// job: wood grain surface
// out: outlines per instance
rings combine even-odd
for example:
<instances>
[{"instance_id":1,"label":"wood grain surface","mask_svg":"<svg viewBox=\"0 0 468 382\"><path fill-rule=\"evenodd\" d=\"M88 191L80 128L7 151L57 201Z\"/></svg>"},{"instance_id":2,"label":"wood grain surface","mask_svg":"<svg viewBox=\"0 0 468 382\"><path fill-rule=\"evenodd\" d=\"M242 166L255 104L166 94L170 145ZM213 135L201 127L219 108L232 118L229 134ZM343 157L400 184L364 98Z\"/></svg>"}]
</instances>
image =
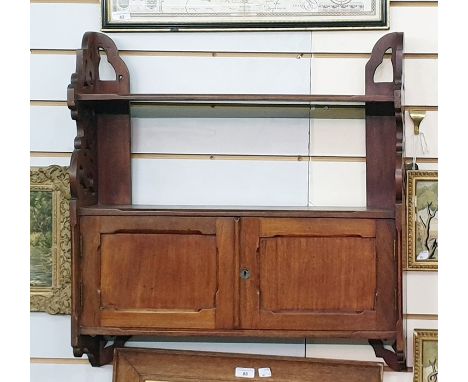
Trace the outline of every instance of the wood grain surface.
<instances>
[{"instance_id":1,"label":"wood grain surface","mask_svg":"<svg viewBox=\"0 0 468 382\"><path fill-rule=\"evenodd\" d=\"M272 374L268 381L290 381L353 382L381 382L383 377L383 365L379 363L351 361L341 361L306 358L254 356L235 354L172 351L140 349L117 349L114 364L114 382L161 382L204 381L240 381L235 376L235 367L255 368L255 377L248 380L266 380L258 376L258 368L269 368Z\"/></svg>"}]
</instances>

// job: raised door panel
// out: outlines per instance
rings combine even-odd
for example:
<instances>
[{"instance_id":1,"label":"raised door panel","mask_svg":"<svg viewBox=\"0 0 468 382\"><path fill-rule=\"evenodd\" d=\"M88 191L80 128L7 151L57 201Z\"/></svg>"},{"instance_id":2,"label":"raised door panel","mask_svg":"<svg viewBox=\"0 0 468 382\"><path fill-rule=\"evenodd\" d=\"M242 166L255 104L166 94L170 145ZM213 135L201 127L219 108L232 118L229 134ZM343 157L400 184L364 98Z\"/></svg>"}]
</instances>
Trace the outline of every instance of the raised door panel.
<instances>
[{"instance_id":1,"label":"raised door panel","mask_svg":"<svg viewBox=\"0 0 468 382\"><path fill-rule=\"evenodd\" d=\"M240 285L241 297L241 327L245 329L276 329L326 331L393 331L395 326L394 300L395 276L396 269L393 256L392 221L364 219L266 219L246 218L241 221L241 267L250 270L250 277L242 280Z\"/></svg>"},{"instance_id":2,"label":"raised door panel","mask_svg":"<svg viewBox=\"0 0 468 382\"><path fill-rule=\"evenodd\" d=\"M159 319L157 323L153 322L154 312L158 312L161 317L165 311L174 319L174 313L181 310L186 312L185 316L194 313L194 323L187 322L183 325L213 325L216 302L217 283L216 276L216 237L209 235L185 234L117 234L101 234L101 323L105 326L126 326L127 322L126 317L130 318L136 310L143 310L147 313L140 312L140 324L145 322L144 326L168 325ZM200 318L206 319L199 323Z\"/></svg>"},{"instance_id":3,"label":"raised door panel","mask_svg":"<svg viewBox=\"0 0 468 382\"><path fill-rule=\"evenodd\" d=\"M137 221L132 217L115 218L103 217L85 217L83 266L88 269L83 273L85 302L83 320L84 326L116 328L191 329L226 329L233 327L234 225L232 219L149 217L141 218Z\"/></svg>"},{"instance_id":4,"label":"raised door panel","mask_svg":"<svg viewBox=\"0 0 468 382\"><path fill-rule=\"evenodd\" d=\"M333 311L354 312L374 309L374 303L376 287L376 262L375 239L371 238L341 237L336 238L330 237L278 237L260 239L260 244L258 264L260 277L259 281L262 294L260 309L273 312L316 311Z\"/></svg>"}]
</instances>

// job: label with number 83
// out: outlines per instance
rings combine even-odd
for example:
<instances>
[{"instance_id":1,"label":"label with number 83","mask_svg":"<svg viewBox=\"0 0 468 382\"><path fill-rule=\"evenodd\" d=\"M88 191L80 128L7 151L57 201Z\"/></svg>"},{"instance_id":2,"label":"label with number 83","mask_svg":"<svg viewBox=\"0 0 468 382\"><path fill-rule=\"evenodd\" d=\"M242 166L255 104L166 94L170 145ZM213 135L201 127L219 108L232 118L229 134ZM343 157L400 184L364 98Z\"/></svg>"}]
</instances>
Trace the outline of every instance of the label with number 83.
<instances>
[{"instance_id":1,"label":"label with number 83","mask_svg":"<svg viewBox=\"0 0 468 382\"><path fill-rule=\"evenodd\" d=\"M235 372L235 377L242 378L254 378L255 376L255 369L253 368L248 368L236 367Z\"/></svg>"}]
</instances>

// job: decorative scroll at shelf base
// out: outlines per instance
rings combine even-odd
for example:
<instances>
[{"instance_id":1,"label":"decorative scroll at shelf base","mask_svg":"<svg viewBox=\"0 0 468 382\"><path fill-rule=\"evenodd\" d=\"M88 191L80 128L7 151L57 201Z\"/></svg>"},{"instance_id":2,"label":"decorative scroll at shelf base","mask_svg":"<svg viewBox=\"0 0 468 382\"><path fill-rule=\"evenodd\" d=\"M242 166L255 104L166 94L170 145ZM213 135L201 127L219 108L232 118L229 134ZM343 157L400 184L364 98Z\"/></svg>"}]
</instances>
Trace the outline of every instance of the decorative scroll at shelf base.
<instances>
[{"instance_id":1,"label":"decorative scroll at shelf base","mask_svg":"<svg viewBox=\"0 0 468 382\"><path fill-rule=\"evenodd\" d=\"M400 350L397 350L396 342L392 345L394 352L384 347L384 344L382 340L369 340L369 344L373 347L376 357L382 358L392 370L397 371L404 371L406 368L406 361L404 351Z\"/></svg>"},{"instance_id":2,"label":"decorative scroll at shelf base","mask_svg":"<svg viewBox=\"0 0 468 382\"><path fill-rule=\"evenodd\" d=\"M82 357L84 353L87 355L90 363L93 367L98 367L112 363L114 351L117 348L122 348L131 336L117 336L113 338L113 344L108 346L105 345L110 341L102 336L80 336L81 347L73 347L73 352L75 357Z\"/></svg>"}]
</instances>

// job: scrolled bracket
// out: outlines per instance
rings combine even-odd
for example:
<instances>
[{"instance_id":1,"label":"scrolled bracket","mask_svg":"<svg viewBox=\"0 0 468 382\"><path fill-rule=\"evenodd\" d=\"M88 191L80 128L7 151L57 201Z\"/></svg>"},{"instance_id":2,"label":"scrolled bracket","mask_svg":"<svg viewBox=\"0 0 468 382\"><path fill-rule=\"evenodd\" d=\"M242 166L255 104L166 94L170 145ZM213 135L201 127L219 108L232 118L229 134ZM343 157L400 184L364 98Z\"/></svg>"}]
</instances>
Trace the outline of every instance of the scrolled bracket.
<instances>
[{"instance_id":1,"label":"scrolled bracket","mask_svg":"<svg viewBox=\"0 0 468 382\"><path fill-rule=\"evenodd\" d=\"M385 348L383 342L380 340L371 340L370 338L369 343L373 348L376 357L382 358L393 371L404 371L406 368L405 356L404 352L396 348L396 342L393 346L394 351Z\"/></svg>"},{"instance_id":2,"label":"scrolled bracket","mask_svg":"<svg viewBox=\"0 0 468 382\"><path fill-rule=\"evenodd\" d=\"M89 106L80 104L75 113L75 117L77 128L77 135L74 141L74 150L72 154L69 171L70 177L71 198L77 201L77 207L88 205L96 204L97 200L97 166L96 143L96 117L94 111ZM72 109L72 116L74 112Z\"/></svg>"},{"instance_id":3,"label":"scrolled bracket","mask_svg":"<svg viewBox=\"0 0 468 382\"><path fill-rule=\"evenodd\" d=\"M78 149L73 152L70 167L70 177L72 197L80 201L79 206L91 205L97 203L97 170L93 152L88 149Z\"/></svg>"},{"instance_id":4,"label":"scrolled bracket","mask_svg":"<svg viewBox=\"0 0 468 382\"><path fill-rule=\"evenodd\" d=\"M116 336L114 339L114 344L106 347L107 341L103 336L80 336L80 346L73 347L73 352L75 357L81 357L85 354L87 355L90 363L93 367L99 367L111 363L113 359L114 349L124 347L125 343L131 336Z\"/></svg>"}]
</instances>

